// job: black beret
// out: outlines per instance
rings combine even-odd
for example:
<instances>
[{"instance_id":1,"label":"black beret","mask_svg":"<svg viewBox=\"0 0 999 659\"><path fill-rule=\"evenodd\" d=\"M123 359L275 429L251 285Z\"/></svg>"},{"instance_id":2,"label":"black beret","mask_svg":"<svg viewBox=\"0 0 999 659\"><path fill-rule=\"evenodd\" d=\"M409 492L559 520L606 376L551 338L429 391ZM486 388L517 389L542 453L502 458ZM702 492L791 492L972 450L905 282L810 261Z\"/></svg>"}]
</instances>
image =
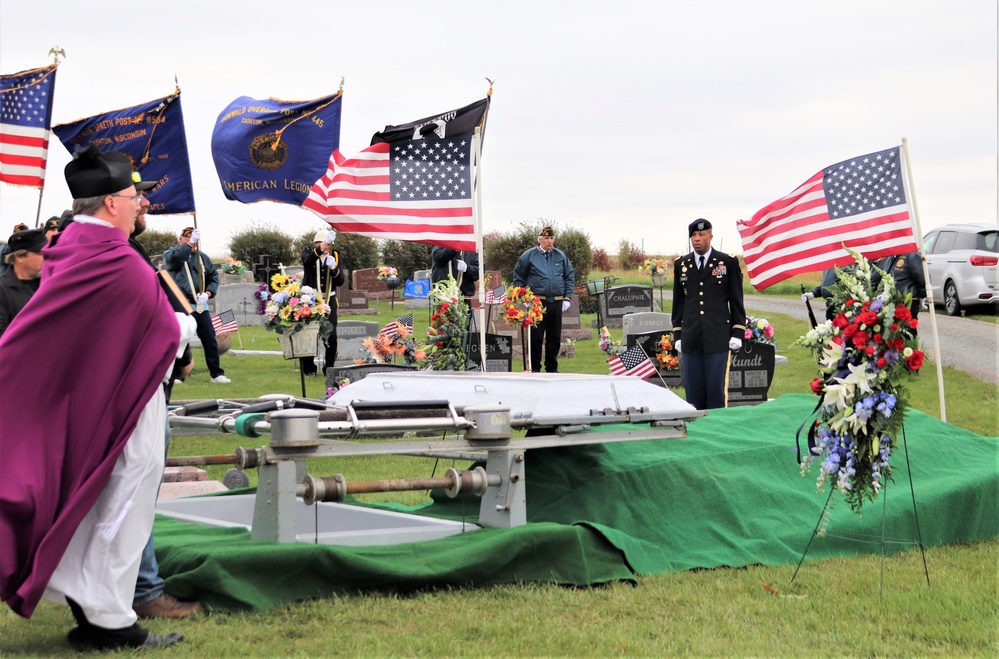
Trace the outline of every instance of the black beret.
<instances>
[{"instance_id":1,"label":"black beret","mask_svg":"<svg viewBox=\"0 0 999 659\"><path fill-rule=\"evenodd\" d=\"M700 218L691 223L688 227L688 237L692 236L695 232L700 231L712 230L712 225L708 220Z\"/></svg>"},{"instance_id":2,"label":"black beret","mask_svg":"<svg viewBox=\"0 0 999 659\"><path fill-rule=\"evenodd\" d=\"M75 199L95 197L117 193L134 185L132 165L127 155L119 152L111 152L101 153L95 144L90 143L88 147L74 152L74 159L67 164L64 173L71 195Z\"/></svg>"},{"instance_id":3,"label":"black beret","mask_svg":"<svg viewBox=\"0 0 999 659\"><path fill-rule=\"evenodd\" d=\"M47 240L42 230L38 229L29 229L16 232L9 238L8 243L11 253L21 250L25 250L38 253L47 244Z\"/></svg>"}]
</instances>

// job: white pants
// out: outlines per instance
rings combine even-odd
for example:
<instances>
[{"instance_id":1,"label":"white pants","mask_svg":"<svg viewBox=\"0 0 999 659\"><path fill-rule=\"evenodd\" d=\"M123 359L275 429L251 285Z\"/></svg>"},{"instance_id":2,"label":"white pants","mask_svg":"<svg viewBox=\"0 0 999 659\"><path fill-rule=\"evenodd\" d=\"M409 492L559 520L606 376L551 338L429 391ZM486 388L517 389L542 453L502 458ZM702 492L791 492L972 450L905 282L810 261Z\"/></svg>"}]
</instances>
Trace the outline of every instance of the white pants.
<instances>
[{"instance_id":1,"label":"white pants","mask_svg":"<svg viewBox=\"0 0 999 659\"><path fill-rule=\"evenodd\" d=\"M45 598L63 604L67 596L80 605L91 624L110 629L125 628L136 622L137 616L131 608L142 551L152 530L157 489L164 470L164 426L166 422L165 396L162 387L158 387L155 394L142 411L137 425L116 462L107 485L95 504L82 521L47 586Z\"/></svg>"}]
</instances>

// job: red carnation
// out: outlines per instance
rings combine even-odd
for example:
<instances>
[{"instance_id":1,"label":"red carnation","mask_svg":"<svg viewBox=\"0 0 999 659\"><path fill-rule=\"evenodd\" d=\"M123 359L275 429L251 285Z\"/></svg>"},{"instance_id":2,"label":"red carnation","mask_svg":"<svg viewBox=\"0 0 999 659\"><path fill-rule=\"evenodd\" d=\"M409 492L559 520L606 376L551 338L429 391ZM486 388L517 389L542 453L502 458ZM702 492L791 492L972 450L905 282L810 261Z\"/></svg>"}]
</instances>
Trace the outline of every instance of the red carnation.
<instances>
[{"instance_id":1,"label":"red carnation","mask_svg":"<svg viewBox=\"0 0 999 659\"><path fill-rule=\"evenodd\" d=\"M852 341L855 348L860 349L864 347L867 342L869 338L869 334L863 331L859 331L853 336Z\"/></svg>"},{"instance_id":2,"label":"red carnation","mask_svg":"<svg viewBox=\"0 0 999 659\"><path fill-rule=\"evenodd\" d=\"M877 360L877 366L880 368L884 368L885 364L885 360L884 357L879 357Z\"/></svg>"},{"instance_id":3,"label":"red carnation","mask_svg":"<svg viewBox=\"0 0 999 659\"><path fill-rule=\"evenodd\" d=\"M925 355L924 355L923 351L915 350L910 356L906 358L906 363L910 370L914 371L918 371L921 367L923 363Z\"/></svg>"},{"instance_id":4,"label":"red carnation","mask_svg":"<svg viewBox=\"0 0 999 659\"><path fill-rule=\"evenodd\" d=\"M859 331L859 327L855 324L851 324L843 328L843 333L845 337L849 339L853 336Z\"/></svg>"},{"instance_id":5,"label":"red carnation","mask_svg":"<svg viewBox=\"0 0 999 659\"><path fill-rule=\"evenodd\" d=\"M869 327L873 327L877 323L878 317L875 312L868 311L864 311L858 316L858 320L860 323Z\"/></svg>"},{"instance_id":6,"label":"red carnation","mask_svg":"<svg viewBox=\"0 0 999 659\"><path fill-rule=\"evenodd\" d=\"M905 306L900 304L896 306L894 314L894 319L901 321L907 321L912 318L910 310Z\"/></svg>"},{"instance_id":7,"label":"red carnation","mask_svg":"<svg viewBox=\"0 0 999 659\"><path fill-rule=\"evenodd\" d=\"M846 327L850 323L845 315L841 313L834 318L832 322L833 326L841 329Z\"/></svg>"},{"instance_id":8,"label":"red carnation","mask_svg":"<svg viewBox=\"0 0 999 659\"><path fill-rule=\"evenodd\" d=\"M909 327L912 329L916 329L918 325L918 320L914 318L910 320L909 321Z\"/></svg>"},{"instance_id":9,"label":"red carnation","mask_svg":"<svg viewBox=\"0 0 999 659\"><path fill-rule=\"evenodd\" d=\"M831 340L833 344L834 343L838 345L842 345L844 341L843 337L839 336L833 336Z\"/></svg>"},{"instance_id":10,"label":"red carnation","mask_svg":"<svg viewBox=\"0 0 999 659\"><path fill-rule=\"evenodd\" d=\"M867 346L865 350L866 354L869 356L873 356L875 352L875 347L873 346Z\"/></svg>"},{"instance_id":11,"label":"red carnation","mask_svg":"<svg viewBox=\"0 0 999 659\"><path fill-rule=\"evenodd\" d=\"M854 300L851 298L850 298L845 301L846 306L852 306L855 304L855 300Z\"/></svg>"},{"instance_id":12,"label":"red carnation","mask_svg":"<svg viewBox=\"0 0 999 659\"><path fill-rule=\"evenodd\" d=\"M875 333L872 338L875 344L879 344L879 345L883 342L883 338L881 334L879 333Z\"/></svg>"},{"instance_id":13,"label":"red carnation","mask_svg":"<svg viewBox=\"0 0 999 659\"><path fill-rule=\"evenodd\" d=\"M897 332L899 328L898 324L897 323L893 323L891 326L891 331L893 332Z\"/></svg>"},{"instance_id":14,"label":"red carnation","mask_svg":"<svg viewBox=\"0 0 999 659\"><path fill-rule=\"evenodd\" d=\"M816 394L821 394L824 388L824 383L822 379L817 377L812 380L810 384L812 392Z\"/></svg>"},{"instance_id":15,"label":"red carnation","mask_svg":"<svg viewBox=\"0 0 999 659\"><path fill-rule=\"evenodd\" d=\"M905 342L901 337L898 337L893 340L892 344L892 348L896 351L900 351L904 348Z\"/></svg>"}]
</instances>

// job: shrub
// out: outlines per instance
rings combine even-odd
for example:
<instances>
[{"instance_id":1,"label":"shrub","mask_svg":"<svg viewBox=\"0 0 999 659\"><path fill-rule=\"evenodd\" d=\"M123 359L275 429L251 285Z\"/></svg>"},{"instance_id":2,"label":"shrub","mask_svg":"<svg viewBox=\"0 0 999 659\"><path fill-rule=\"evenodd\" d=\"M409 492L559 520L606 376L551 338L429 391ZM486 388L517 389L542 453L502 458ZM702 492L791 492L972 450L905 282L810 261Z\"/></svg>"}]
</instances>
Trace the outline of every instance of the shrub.
<instances>
[{"instance_id":1,"label":"shrub","mask_svg":"<svg viewBox=\"0 0 999 659\"><path fill-rule=\"evenodd\" d=\"M258 225L254 224L239 232L231 235L229 248L232 258L242 261L251 271L262 255L270 255L274 264L282 264L289 265L300 262L300 251L296 253L293 246L293 239L274 227Z\"/></svg>"},{"instance_id":2,"label":"shrub","mask_svg":"<svg viewBox=\"0 0 999 659\"><path fill-rule=\"evenodd\" d=\"M605 249L601 248L597 248L593 250L592 262L591 266L593 270L597 270L607 272L611 270L613 266L611 259Z\"/></svg>"},{"instance_id":3,"label":"shrub","mask_svg":"<svg viewBox=\"0 0 999 659\"><path fill-rule=\"evenodd\" d=\"M143 247L151 258L162 255L167 250L177 246L179 244L177 235L170 231L154 230L147 229L135 239Z\"/></svg>"},{"instance_id":4,"label":"shrub","mask_svg":"<svg viewBox=\"0 0 999 659\"><path fill-rule=\"evenodd\" d=\"M387 266L395 267L398 271L401 280L413 279L413 273L418 270L429 270L431 266L431 254L433 246L428 244L390 240L385 240L382 246L382 263Z\"/></svg>"},{"instance_id":5,"label":"shrub","mask_svg":"<svg viewBox=\"0 0 999 659\"><path fill-rule=\"evenodd\" d=\"M627 270L635 269L642 265L646 259L646 255L640 247L631 243L627 240L621 240L618 253L619 265L622 269Z\"/></svg>"}]
</instances>

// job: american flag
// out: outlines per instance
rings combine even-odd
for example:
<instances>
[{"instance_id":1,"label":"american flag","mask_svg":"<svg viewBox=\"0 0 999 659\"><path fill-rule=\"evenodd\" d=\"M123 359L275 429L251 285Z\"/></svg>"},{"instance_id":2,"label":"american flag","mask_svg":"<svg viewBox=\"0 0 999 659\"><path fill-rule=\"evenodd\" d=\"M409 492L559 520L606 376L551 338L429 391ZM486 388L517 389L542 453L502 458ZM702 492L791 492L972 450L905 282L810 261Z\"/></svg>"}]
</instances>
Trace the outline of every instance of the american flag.
<instances>
[{"instance_id":1,"label":"american flag","mask_svg":"<svg viewBox=\"0 0 999 659\"><path fill-rule=\"evenodd\" d=\"M489 100L484 100L454 111L401 126L391 126L374 136L371 145L352 158L345 158L337 148L330 157L327 173L315 183L303 205L339 230L377 238L427 243L469 251L476 250L473 210L473 129L484 124Z\"/></svg>"},{"instance_id":2,"label":"american flag","mask_svg":"<svg viewBox=\"0 0 999 659\"><path fill-rule=\"evenodd\" d=\"M239 330L233 310L229 309L221 312L220 314L212 316L212 322L213 328L216 334L221 334L235 332Z\"/></svg>"},{"instance_id":3,"label":"american flag","mask_svg":"<svg viewBox=\"0 0 999 659\"><path fill-rule=\"evenodd\" d=\"M764 207L749 219L737 222L751 284L759 290L800 273L819 271L853 262L844 246L870 259L917 250L900 163L900 148L896 147L837 163L817 173L788 195Z\"/></svg>"},{"instance_id":4,"label":"american flag","mask_svg":"<svg viewBox=\"0 0 999 659\"><path fill-rule=\"evenodd\" d=\"M485 304L503 304L506 300L506 286L500 285L494 289L488 290L485 296Z\"/></svg>"},{"instance_id":5,"label":"american flag","mask_svg":"<svg viewBox=\"0 0 999 659\"><path fill-rule=\"evenodd\" d=\"M384 328L379 331L379 335L391 339L400 336L399 327L404 326L412 329L414 320L414 315L410 313L388 323Z\"/></svg>"},{"instance_id":6,"label":"american flag","mask_svg":"<svg viewBox=\"0 0 999 659\"><path fill-rule=\"evenodd\" d=\"M55 80L56 64L46 67L0 76L0 181L15 185L42 187L44 183L51 119L52 103Z\"/></svg>"},{"instance_id":7,"label":"american flag","mask_svg":"<svg viewBox=\"0 0 999 659\"><path fill-rule=\"evenodd\" d=\"M657 369L640 345L634 345L622 354L614 357L607 361L612 375L636 376L643 379L656 374Z\"/></svg>"}]
</instances>

